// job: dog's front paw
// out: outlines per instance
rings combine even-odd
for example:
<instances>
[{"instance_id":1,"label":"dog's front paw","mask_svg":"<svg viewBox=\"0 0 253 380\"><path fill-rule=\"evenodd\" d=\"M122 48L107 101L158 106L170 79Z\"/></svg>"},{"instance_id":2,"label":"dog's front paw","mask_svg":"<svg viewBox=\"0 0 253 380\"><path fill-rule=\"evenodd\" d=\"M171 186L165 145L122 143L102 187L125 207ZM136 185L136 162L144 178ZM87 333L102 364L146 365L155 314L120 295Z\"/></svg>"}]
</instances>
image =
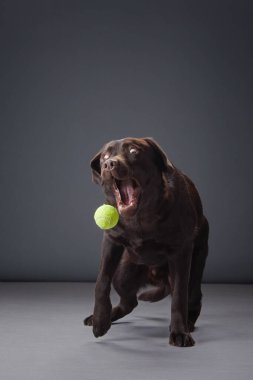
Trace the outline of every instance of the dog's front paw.
<instances>
[{"instance_id":1,"label":"dog's front paw","mask_svg":"<svg viewBox=\"0 0 253 380\"><path fill-rule=\"evenodd\" d=\"M97 320L93 317L92 321L93 329L93 333L96 338L100 337L106 334L109 329L110 329L111 325L111 319L107 320L105 319L101 320Z\"/></svg>"},{"instance_id":2,"label":"dog's front paw","mask_svg":"<svg viewBox=\"0 0 253 380\"><path fill-rule=\"evenodd\" d=\"M178 333L172 332L170 333L169 344L171 345L179 347L190 347L194 345L195 343L195 342L191 336L191 334L189 333Z\"/></svg>"},{"instance_id":3,"label":"dog's front paw","mask_svg":"<svg viewBox=\"0 0 253 380\"><path fill-rule=\"evenodd\" d=\"M93 315L88 316L90 317L85 318L83 322L85 326L92 326L93 324Z\"/></svg>"}]
</instances>

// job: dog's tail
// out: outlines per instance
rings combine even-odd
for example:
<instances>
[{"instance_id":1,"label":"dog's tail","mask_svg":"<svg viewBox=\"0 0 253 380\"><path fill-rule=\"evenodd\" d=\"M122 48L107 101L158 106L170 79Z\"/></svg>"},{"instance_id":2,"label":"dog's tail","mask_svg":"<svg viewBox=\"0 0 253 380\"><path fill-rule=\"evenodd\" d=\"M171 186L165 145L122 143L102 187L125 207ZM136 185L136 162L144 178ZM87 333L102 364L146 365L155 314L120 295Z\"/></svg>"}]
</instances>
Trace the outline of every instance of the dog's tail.
<instances>
[{"instance_id":1,"label":"dog's tail","mask_svg":"<svg viewBox=\"0 0 253 380\"><path fill-rule=\"evenodd\" d=\"M153 302L157 302L157 301L161 300L166 297L170 294L170 287L167 285L163 284L163 285L147 290L143 292L138 296L138 300Z\"/></svg>"}]
</instances>

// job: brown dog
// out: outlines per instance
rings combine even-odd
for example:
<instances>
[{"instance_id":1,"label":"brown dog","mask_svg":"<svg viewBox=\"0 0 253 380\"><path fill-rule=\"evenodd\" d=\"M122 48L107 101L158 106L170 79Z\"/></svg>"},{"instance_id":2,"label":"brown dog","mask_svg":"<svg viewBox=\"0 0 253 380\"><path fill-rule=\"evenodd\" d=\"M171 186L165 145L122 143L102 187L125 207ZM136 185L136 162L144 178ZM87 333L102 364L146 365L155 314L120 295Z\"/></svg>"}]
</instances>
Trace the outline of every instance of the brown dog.
<instances>
[{"instance_id":1,"label":"brown dog","mask_svg":"<svg viewBox=\"0 0 253 380\"><path fill-rule=\"evenodd\" d=\"M84 320L84 325L92 325L95 337L102 336L110 329L111 323L131 312L137 305L137 291L149 283L155 287L141 293L138 299L154 302L172 293L170 335L170 344L177 346L193 346L194 341L190 334L200 313L201 307L201 281L208 250L208 222L203 213L200 197L192 181L172 164L157 143L152 138L126 138L106 143L92 160L91 165L94 182L102 185L106 198L106 203L113 205L118 209L120 216L117 226L104 232L101 263L95 289L95 304L93 314ZM112 308L110 297L111 283L121 297L119 304Z\"/></svg>"}]
</instances>

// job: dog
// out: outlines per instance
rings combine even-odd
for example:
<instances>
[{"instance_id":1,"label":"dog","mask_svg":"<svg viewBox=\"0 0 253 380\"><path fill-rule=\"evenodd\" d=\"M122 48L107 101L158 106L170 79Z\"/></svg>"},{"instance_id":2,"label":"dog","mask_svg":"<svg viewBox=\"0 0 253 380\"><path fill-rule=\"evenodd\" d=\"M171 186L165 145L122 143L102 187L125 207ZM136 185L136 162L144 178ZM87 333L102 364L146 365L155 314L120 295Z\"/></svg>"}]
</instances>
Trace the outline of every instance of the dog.
<instances>
[{"instance_id":1,"label":"dog","mask_svg":"<svg viewBox=\"0 0 253 380\"><path fill-rule=\"evenodd\" d=\"M152 138L128 138L112 141L104 145L91 161L92 180L103 188L107 203L117 208L120 216L118 224L114 228L104 231L100 268L95 287L95 304L93 314L84 320L84 324L93 327L93 333L95 337L103 336L110 328L112 323L130 313L137 305L139 300L156 302L171 294L171 321L169 329L169 343L174 346L185 347L193 346L195 342L191 335L201 310L201 281L208 251L209 223L204 215L200 197L194 183L172 163L157 142ZM111 284L120 296L120 303L113 308L110 299ZM153 286L145 289L149 285Z\"/></svg>"}]
</instances>

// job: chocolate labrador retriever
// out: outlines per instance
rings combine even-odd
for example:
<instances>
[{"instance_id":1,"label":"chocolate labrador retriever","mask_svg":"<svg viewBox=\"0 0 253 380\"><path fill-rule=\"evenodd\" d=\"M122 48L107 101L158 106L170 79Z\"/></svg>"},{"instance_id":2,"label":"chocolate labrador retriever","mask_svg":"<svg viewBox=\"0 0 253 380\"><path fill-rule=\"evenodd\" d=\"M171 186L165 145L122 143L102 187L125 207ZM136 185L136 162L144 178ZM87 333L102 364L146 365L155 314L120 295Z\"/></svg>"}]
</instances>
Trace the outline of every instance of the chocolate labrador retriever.
<instances>
[{"instance_id":1,"label":"chocolate labrador retriever","mask_svg":"<svg viewBox=\"0 0 253 380\"><path fill-rule=\"evenodd\" d=\"M111 327L111 323L128 314L138 305L138 299L154 302L162 299L170 293L172 297L170 333L169 344L176 346L191 346L195 344L191 334L201 309L201 281L208 250L208 237L209 229L208 222L203 213L200 197L192 181L171 163L162 149L152 138L126 138L106 143L91 161L93 181L103 187L107 203L116 207L120 215L119 223L113 228L104 232L101 263L95 289L95 304L93 314L84 320L85 325L92 326L95 337L103 336ZM119 304L112 308L110 297L111 283L121 298ZM152 286L137 296L138 291L147 285Z\"/></svg>"}]
</instances>

